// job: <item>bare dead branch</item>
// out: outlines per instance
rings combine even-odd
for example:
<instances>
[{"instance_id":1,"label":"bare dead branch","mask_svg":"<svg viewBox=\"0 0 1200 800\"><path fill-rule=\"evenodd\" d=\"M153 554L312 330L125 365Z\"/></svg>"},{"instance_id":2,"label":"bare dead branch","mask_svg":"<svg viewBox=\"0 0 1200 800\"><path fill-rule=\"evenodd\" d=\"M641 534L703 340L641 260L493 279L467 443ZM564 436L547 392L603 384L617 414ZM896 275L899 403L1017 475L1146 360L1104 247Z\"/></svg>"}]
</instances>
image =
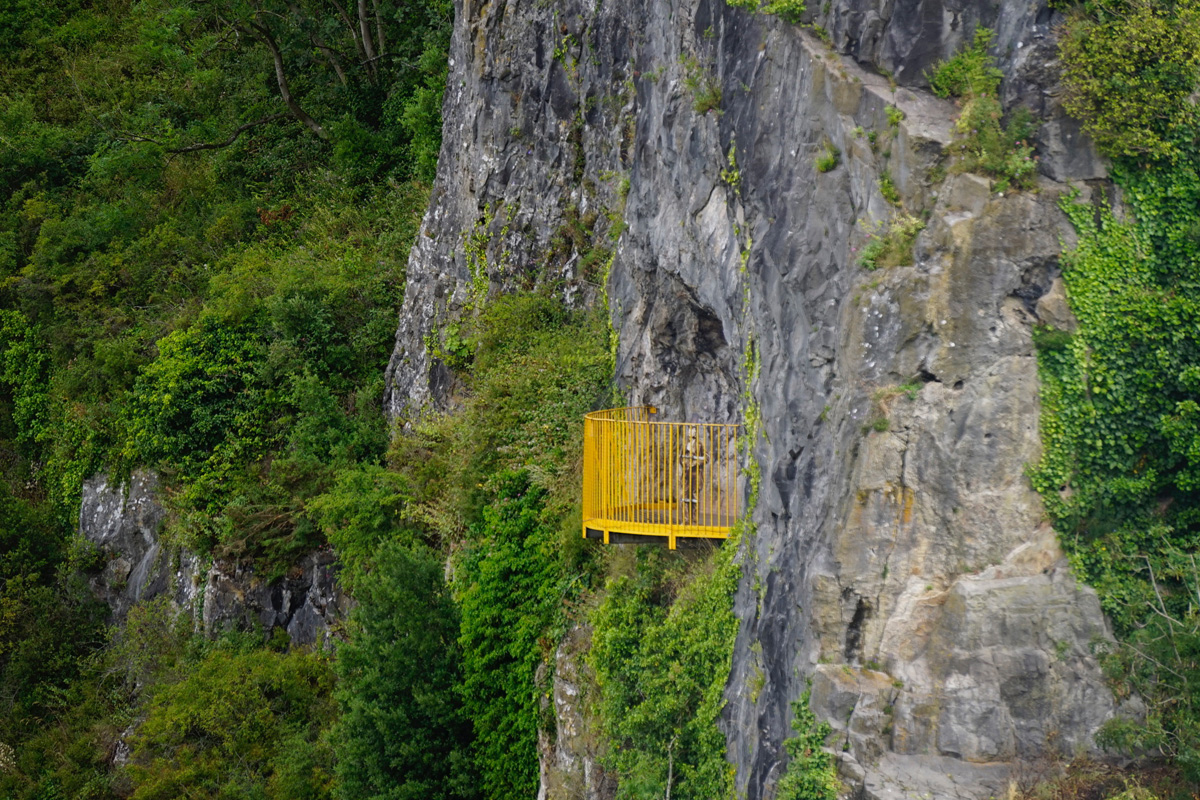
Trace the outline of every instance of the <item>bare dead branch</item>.
<instances>
[{"instance_id":1,"label":"bare dead branch","mask_svg":"<svg viewBox=\"0 0 1200 800\"><path fill-rule=\"evenodd\" d=\"M168 148L166 152L174 154L183 154L207 150L221 149L234 144L241 135L252 128L273 122L288 115L278 112L244 124L238 127L224 140L217 142L207 142L194 144L178 148Z\"/></svg>"}]
</instances>

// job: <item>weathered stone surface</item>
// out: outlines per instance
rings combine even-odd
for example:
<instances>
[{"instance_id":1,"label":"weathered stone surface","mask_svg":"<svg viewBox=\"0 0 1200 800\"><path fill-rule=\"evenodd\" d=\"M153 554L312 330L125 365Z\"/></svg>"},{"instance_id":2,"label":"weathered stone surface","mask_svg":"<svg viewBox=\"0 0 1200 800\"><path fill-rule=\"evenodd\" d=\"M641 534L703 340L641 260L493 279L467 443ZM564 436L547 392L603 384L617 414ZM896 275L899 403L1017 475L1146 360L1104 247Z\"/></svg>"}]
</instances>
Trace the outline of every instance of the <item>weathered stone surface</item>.
<instances>
[{"instance_id":1,"label":"weathered stone surface","mask_svg":"<svg viewBox=\"0 0 1200 800\"><path fill-rule=\"evenodd\" d=\"M202 567L197 557L183 549L166 545L157 536L166 513L159 500L159 480L153 472L140 470L133 473L128 485L113 484L106 475L98 474L83 483L79 528L84 537L101 549L107 564L100 573L89 578L93 593L111 607L113 622L122 622L133 604L167 593L178 608L191 609L200 590Z\"/></svg>"},{"instance_id":2,"label":"weathered stone surface","mask_svg":"<svg viewBox=\"0 0 1200 800\"><path fill-rule=\"evenodd\" d=\"M214 561L208 572L203 604L203 620L206 631L213 632L226 628L271 631L277 628L285 630L293 644L327 643L334 630L349 612L349 599L336 581L338 567L332 551L322 550L308 555L292 567L284 577L268 582L257 576L252 568L238 563Z\"/></svg>"},{"instance_id":3,"label":"weathered stone surface","mask_svg":"<svg viewBox=\"0 0 1200 800\"><path fill-rule=\"evenodd\" d=\"M588 692L594 681L583 660L590 645L590 629L577 625L569 630L555 653L551 699L556 723L553 738L545 731L539 731L539 753L540 775L538 800L609 800L616 795L616 780L602 767L602 740L587 713Z\"/></svg>"},{"instance_id":4,"label":"weathered stone surface","mask_svg":"<svg viewBox=\"0 0 1200 800\"><path fill-rule=\"evenodd\" d=\"M438 329L479 304L483 283L491 294L524 285L546 264L577 303L597 298L577 252L555 251L554 234L588 210L620 211L624 221L606 289L618 339L617 376L631 403L653 403L675 418L739 420L748 394L761 411L763 434L752 450L764 480L735 609L741 620L724 724L740 794L770 799L784 767L791 706L812 675L818 711L841 731L841 773L863 797L937 796L986 797L1006 790L1009 766L1023 758L1091 746L1091 734L1116 711L1086 644L1107 634L1095 597L1070 576L1023 469L1039 455L1037 372L1030 334L1033 324L1070 325L1057 279L1060 242L1073 236L1055 202L1070 180L1100 179L1104 166L1057 107L1052 13L1041 3L838 0L809 12L832 36L832 49L797 27L708 0L561 0L552 5L462 2L455 27L443 149L433 200L408 266L409 283L389 375L388 410L395 417L453 402L454 385L435 355ZM924 70L958 49L977 24L995 28L1007 102L1023 102L1048 121L1038 141L1045 175L1037 192L996 194L983 176L945 175L955 106L922 91ZM897 186L905 213L928 218L909 266L867 272L856 265L859 249L897 213L878 188L884 174ZM544 776L554 767L546 759L582 758L569 738L543 750ZM697 109L696 91L710 81L721 89L720 112ZM820 174L813 160L830 145L841 151L838 167ZM891 125L888 106L902 110L904 121ZM874 72L891 70L898 86Z\"/></svg>"},{"instance_id":5,"label":"weathered stone surface","mask_svg":"<svg viewBox=\"0 0 1200 800\"><path fill-rule=\"evenodd\" d=\"M309 554L280 579L270 582L259 579L250 567L217 561L209 563L186 549L164 543L158 534L166 513L159 496L159 479L152 471L135 471L128 485L113 485L105 475L96 475L84 483L79 526L83 536L101 549L106 563L103 569L89 580L94 593L111 607L113 622L121 623L133 605L167 594L178 611L193 616L202 630L211 634L228 627L268 632L277 627L285 630L294 644L326 643L348 611L349 599L336 583L337 566L332 552L320 551Z\"/></svg>"}]
</instances>

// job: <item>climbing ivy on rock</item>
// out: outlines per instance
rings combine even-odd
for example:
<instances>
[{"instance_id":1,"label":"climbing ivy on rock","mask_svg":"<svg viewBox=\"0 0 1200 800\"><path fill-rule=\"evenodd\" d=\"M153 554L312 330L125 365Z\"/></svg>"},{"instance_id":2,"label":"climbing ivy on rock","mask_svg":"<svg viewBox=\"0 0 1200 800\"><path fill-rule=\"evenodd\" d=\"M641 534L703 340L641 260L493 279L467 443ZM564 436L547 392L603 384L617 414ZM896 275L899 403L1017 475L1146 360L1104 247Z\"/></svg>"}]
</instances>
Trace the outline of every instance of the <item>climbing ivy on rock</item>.
<instances>
[{"instance_id":1,"label":"climbing ivy on rock","mask_svg":"<svg viewBox=\"0 0 1200 800\"><path fill-rule=\"evenodd\" d=\"M1078 243L1063 255L1063 276L1079 328L1073 331L1041 329L1035 332L1042 383L1043 459L1030 471L1078 577L1095 586L1121 642L1104 661L1118 693L1137 692L1149 705L1146 721L1115 720L1097 738L1104 745L1135 750L1154 749L1173 757L1190 781L1200 782L1200 660L1200 610L1195 602L1200 583L1200 387L1200 128L1171 101L1171 87L1195 87L1194 52L1176 41L1183 33L1162 27L1162 19L1184 20L1195 5L1140 3L1102 9L1086 5L1076 10L1062 47L1072 107L1113 160L1112 177L1122 190L1123 214L1114 213L1105 202L1085 203L1072 194L1060 202L1078 234ZM1151 66L1143 49L1148 38L1158 38L1158 66ZM1142 34L1127 40L1113 32L1140 23ZM1112 97L1092 96L1102 86Z\"/></svg>"}]
</instances>

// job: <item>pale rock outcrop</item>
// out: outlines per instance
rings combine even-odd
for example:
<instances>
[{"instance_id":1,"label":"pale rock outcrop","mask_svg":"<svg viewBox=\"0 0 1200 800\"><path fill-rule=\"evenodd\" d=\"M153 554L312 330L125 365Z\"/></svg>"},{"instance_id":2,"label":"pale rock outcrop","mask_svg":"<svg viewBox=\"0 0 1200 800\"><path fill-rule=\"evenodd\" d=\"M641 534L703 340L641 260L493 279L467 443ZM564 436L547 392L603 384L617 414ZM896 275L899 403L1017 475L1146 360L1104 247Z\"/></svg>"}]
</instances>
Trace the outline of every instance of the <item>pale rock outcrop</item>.
<instances>
[{"instance_id":1,"label":"pale rock outcrop","mask_svg":"<svg viewBox=\"0 0 1200 800\"><path fill-rule=\"evenodd\" d=\"M84 482L79 525L83 537L100 548L105 566L88 580L95 595L111 607L113 623L122 623L132 605L166 595L178 611L194 618L199 629L210 635L229 628L269 633L276 628L284 629L294 645L326 644L348 614L350 599L336 582L338 567L332 552L324 550L308 554L282 577L268 582L255 574L253 568L221 560L203 559L187 549L164 542L159 534L166 515L158 476L149 470L135 471L127 484L115 484L105 474L96 475Z\"/></svg>"}]
</instances>

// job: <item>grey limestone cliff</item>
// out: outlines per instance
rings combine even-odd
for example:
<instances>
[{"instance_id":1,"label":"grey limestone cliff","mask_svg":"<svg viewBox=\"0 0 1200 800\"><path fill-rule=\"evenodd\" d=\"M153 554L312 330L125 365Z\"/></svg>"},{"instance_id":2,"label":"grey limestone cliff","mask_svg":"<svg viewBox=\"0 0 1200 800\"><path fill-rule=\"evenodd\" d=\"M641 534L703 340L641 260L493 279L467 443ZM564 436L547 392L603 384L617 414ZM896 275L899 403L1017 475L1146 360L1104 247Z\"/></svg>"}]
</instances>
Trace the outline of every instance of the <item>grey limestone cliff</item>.
<instances>
[{"instance_id":1,"label":"grey limestone cliff","mask_svg":"<svg viewBox=\"0 0 1200 800\"><path fill-rule=\"evenodd\" d=\"M265 580L250 567L218 559L204 559L189 550L163 541L160 534L166 512L161 498L159 478L152 471L135 471L127 483L114 483L103 473L84 481L79 524L81 535L100 549L104 567L89 579L93 593L111 608L113 621L121 623L133 605L165 595L179 612L193 616L199 629L211 634L230 628L268 633L277 627L285 631L294 645L325 643L349 611L349 599L337 582L337 564L331 551L311 552L279 579Z\"/></svg>"},{"instance_id":2,"label":"grey limestone cliff","mask_svg":"<svg viewBox=\"0 0 1200 800\"><path fill-rule=\"evenodd\" d=\"M455 386L437 351L442 331L487 296L555 275L573 302L596 302L603 275L588 271L583 246L561 247L561 230L584 221L597 241L621 220L606 291L619 342L617 376L631 403L654 403L676 417L739 422L748 396L762 414L762 432L752 452L764 479L735 608L741 622L725 714L728 754L747 799L770 798L785 765L790 705L812 680L814 708L835 727L842 775L858 797L985 796L1004 791L1011 766L1025 759L1089 749L1095 729L1116 711L1088 645L1109 635L1094 593L1074 582L1023 470L1039 453L1037 373L1031 338L1033 324L1070 325L1056 262L1071 229L1055 202L1068 187L1104 192L1104 166L1056 104L1054 16L1042 3L834 0L807 14L830 38L714 0L463 0L457 5L442 154L431 204L409 262L408 287L388 378L387 410L397 419L452 401ZM1006 102L1027 104L1043 122L1037 141L1043 171L1036 191L995 193L986 178L947 170L954 106L923 90L925 70L963 45L978 24L994 28ZM910 265L869 272L856 265L857 250L898 212L878 188L885 174L895 183L905 212L925 220ZM813 160L831 146L841 152L838 166L822 174ZM761 674L762 692L747 689Z\"/></svg>"}]
</instances>

